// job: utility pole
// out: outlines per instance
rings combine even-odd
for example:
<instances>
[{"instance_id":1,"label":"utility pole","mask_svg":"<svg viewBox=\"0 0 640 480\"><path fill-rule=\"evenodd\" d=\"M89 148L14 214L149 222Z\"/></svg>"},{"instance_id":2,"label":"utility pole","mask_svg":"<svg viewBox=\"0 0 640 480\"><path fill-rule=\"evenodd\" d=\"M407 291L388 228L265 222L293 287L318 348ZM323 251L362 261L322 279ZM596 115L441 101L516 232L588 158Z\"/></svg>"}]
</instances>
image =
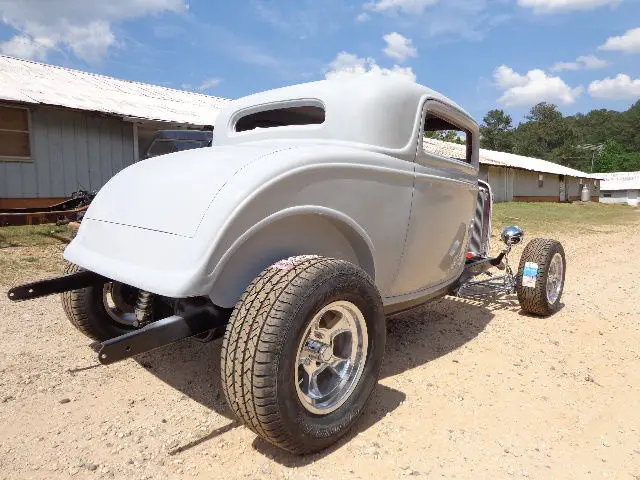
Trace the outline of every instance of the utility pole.
<instances>
[{"instance_id":1,"label":"utility pole","mask_svg":"<svg viewBox=\"0 0 640 480\"><path fill-rule=\"evenodd\" d=\"M601 154L604 148L604 144L586 144L584 145L580 145L576 148L592 151L591 169L590 173L593 173L596 153Z\"/></svg>"}]
</instances>

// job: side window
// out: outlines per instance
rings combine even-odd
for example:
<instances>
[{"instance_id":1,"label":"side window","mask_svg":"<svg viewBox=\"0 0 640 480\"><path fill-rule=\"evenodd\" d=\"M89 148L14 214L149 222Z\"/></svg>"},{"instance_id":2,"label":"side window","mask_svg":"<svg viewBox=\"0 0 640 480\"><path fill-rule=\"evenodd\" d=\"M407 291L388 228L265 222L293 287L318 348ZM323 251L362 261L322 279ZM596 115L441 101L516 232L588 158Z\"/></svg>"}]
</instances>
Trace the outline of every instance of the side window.
<instances>
[{"instance_id":1,"label":"side window","mask_svg":"<svg viewBox=\"0 0 640 480\"><path fill-rule=\"evenodd\" d=\"M28 110L24 108L10 107L0 106L0 161L5 159L14 160L22 160L27 161L31 160L31 153L30 148Z\"/></svg>"},{"instance_id":2,"label":"side window","mask_svg":"<svg viewBox=\"0 0 640 480\"><path fill-rule=\"evenodd\" d=\"M423 131L423 150L428 155L433 155L467 163L472 163L472 137L471 133L455 125L449 121L432 113L427 113L426 116Z\"/></svg>"}]
</instances>

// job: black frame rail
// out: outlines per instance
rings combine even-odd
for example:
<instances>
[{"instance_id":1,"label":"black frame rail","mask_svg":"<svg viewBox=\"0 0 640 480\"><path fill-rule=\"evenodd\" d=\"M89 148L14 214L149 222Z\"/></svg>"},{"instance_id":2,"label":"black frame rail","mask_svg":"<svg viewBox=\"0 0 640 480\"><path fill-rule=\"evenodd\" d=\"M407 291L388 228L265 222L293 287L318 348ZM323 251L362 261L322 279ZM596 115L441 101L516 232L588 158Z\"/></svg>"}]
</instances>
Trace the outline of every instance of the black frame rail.
<instances>
[{"instance_id":1,"label":"black frame rail","mask_svg":"<svg viewBox=\"0 0 640 480\"><path fill-rule=\"evenodd\" d=\"M109 281L106 278L93 272L84 270L78 272L22 285L12 288L7 292L8 298L12 301L24 301L59 293L84 288L99 283Z\"/></svg>"},{"instance_id":2,"label":"black frame rail","mask_svg":"<svg viewBox=\"0 0 640 480\"><path fill-rule=\"evenodd\" d=\"M200 307L195 307L182 314L169 317L150 323L142 328L102 342L95 342L91 346L98 354L98 358L101 364L108 365L129 358L133 356L159 348L189 337L203 333L207 331L225 326L228 322L232 310L219 308L212 305L208 305Z\"/></svg>"}]
</instances>

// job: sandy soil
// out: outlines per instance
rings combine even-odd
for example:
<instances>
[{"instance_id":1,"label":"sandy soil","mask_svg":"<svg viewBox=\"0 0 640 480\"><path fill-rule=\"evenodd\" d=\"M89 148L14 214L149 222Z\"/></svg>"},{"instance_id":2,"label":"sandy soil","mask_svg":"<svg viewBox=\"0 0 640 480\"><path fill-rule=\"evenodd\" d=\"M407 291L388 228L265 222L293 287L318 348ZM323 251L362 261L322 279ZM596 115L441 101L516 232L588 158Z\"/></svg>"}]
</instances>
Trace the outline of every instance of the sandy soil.
<instances>
[{"instance_id":1,"label":"sandy soil","mask_svg":"<svg viewBox=\"0 0 640 480\"><path fill-rule=\"evenodd\" d=\"M267 444L232 419L220 389L219 366L220 341L204 345L191 340L109 367L99 367L86 339L68 324L57 297L41 299L28 304L9 304L3 295L0 305L0 478L20 479L85 478L317 479L421 477L425 478L640 479L640 297L639 280L640 224L601 228L598 233L580 234L580 228L563 238L569 266L563 309L550 319L523 316L512 298L486 304L448 297L389 321L387 350L381 379L368 409L350 435L328 451L308 457L293 457Z\"/></svg>"}]
</instances>

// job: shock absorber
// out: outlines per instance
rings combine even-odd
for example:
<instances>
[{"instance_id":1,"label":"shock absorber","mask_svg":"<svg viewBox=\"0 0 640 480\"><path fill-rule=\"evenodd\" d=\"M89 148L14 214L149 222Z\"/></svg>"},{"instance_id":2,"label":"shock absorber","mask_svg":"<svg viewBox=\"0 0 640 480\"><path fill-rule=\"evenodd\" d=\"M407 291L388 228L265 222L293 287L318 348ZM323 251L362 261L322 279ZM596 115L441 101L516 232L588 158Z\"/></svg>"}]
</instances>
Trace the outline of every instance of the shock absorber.
<instances>
[{"instance_id":1,"label":"shock absorber","mask_svg":"<svg viewBox=\"0 0 640 480\"><path fill-rule=\"evenodd\" d=\"M134 308L136 318L141 326L151 321L153 313L153 294L149 292L143 291L141 290L138 295L137 298L135 309Z\"/></svg>"}]
</instances>

